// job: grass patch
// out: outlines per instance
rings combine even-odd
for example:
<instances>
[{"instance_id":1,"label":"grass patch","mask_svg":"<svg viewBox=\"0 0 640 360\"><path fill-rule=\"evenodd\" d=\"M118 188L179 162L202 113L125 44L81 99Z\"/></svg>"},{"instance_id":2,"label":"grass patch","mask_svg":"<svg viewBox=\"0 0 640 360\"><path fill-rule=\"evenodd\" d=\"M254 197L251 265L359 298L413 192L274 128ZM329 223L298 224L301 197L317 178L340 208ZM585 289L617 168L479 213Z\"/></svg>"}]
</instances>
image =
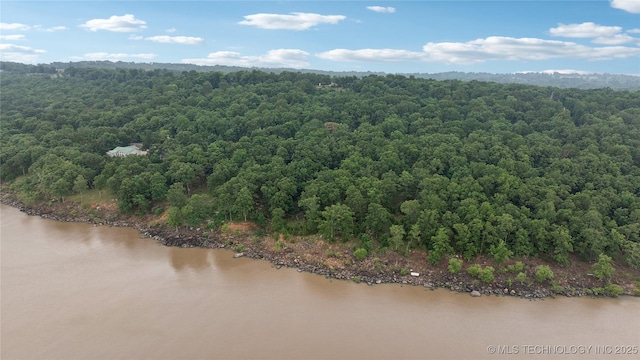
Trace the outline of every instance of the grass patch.
<instances>
[{"instance_id":1,"label":"grass patch","mask_svg":"<svg viewBox=\"0 0 640 360\"><path fill-rule=\"evenodd\" d=\"M83 204L106 203L116 203L115 199L116 197L110 191L106 190L91 189L81 193L68 196L66 200L70 201L79 202Z\"/></svg>"}]
</instances>

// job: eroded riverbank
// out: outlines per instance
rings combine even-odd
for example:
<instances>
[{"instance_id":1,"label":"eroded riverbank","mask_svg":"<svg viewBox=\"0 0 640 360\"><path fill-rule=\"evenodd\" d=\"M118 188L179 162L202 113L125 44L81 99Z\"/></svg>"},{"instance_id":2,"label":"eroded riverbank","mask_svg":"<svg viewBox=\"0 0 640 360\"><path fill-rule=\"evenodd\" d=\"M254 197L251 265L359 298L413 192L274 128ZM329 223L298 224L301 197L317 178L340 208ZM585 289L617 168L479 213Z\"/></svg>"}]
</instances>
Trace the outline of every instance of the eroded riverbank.
<instances>
[{"instance_id":1,"label":"eroded riverbank","mask_svg":"<svg viewBox=\"0 0 640 360\"><path fill-rule=\"evenodd\" d=\"M371 285L391 283L419 286L429 289L441 288L464 293L511 296L529 299L538 299L556 296L595 296L593 289L602 288L603 283L590 275L590 265L575 259L570 266L563 267L535 259L518 259L525 267L521 270L528 275L525 281L515 281L516 274L507 270L508 265L515 263L515 259L499 267L489 258L479 258L466 265L477 264L484 266L491 266L496 269L493 281L485 282L469 275L464 269L456 274L449 272L445 260L438 266L427 265L424 252L412 251L406 256L390 252L374 254L363 260L357 260L348 244L330 244L317 237L295 237L274 239L269 236L258 236L249 224L230 224L227 230L186 227L174 228L167 227L161 217L123 215L112 206L101 205L85 206L68 202L48 205L26 206L5 190L1 198L2 203L19 209L28 214L63 222L82 222L119 227L131 227L164 245L177 247L224 248L236 252L235 256L266 260L278 267L287 267L335 279L367 283ZM637 282L640 277L640 272L620 266L611 282L623 287L623 295L638 295ZM554 274L554 281L537 282L532 279L536 267L541 264L550 266Z\"/></svg>"}]
</instances>

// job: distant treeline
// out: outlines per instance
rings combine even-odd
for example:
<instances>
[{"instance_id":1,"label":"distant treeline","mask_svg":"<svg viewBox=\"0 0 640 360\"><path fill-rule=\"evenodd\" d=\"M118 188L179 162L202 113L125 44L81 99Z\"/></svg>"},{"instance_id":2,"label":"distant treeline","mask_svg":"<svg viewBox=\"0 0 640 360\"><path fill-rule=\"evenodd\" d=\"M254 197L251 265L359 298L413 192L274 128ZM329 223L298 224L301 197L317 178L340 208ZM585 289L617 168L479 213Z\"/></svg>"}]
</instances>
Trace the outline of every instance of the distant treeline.
<instances>
[{"instance_id":1,"label":"distant treeline","mask_svg":"<svg viewBox=\"0 0 640 360\"><path fill-rule=\"evenodd\" d=\"M482 81L504 83L514 83L532 85L536 86L586 89L609 88L616 90L640 90L640 76L615 74L541 73L536 72L503 74L468 72L444 72L440 73L424 73L398 74L403 76L438 80ZM81 61L68 63L56 62L49 64L30 65L7 62L0 62L0 69L16 73L53 73L73 67L103 69L140 69L149 71L158 70L169 70L175 72L191 71L204 72L218 72L225 73L256 70L278 74L284 72L312 73L336 77L355 76L359 78L372 75L384 76L388 74L377 72L359 72L351 71L339 72L305 69L255 68L251 69L240 67L218 65L206 66L187 64L157 63L114 62L108 61Z\"/></svg>"},{"instance_id":2,"label":"distant treeline","mask_svg":"<svg viewBox=\"0 0 640 360\"><path fill-rule=\"evenodd\" d=\"M19 180L14 185L26 202L59 199L90 188L107 189L117 196L121 211L141 214L166 212L172 226L208 224L250 219L268 231L301 234L322 233L328 241L359 241L365 250L375 246L400 251L415 247L429 251L431 262L455 253L470 259L482 254L511 253L520 256L533 256L568 263L572 253L590 261L604 254L640 267L640 93L607 89L583 90L475 81L441 81L396 75L356 77L294 72L237 71L231 73L132 69L100 69L71 67L56 76L30 76L5 71L1 77L0 171L3 181ZM138 141L150 155L108 158L105 151Z\"/></svg>"}]
</instances>

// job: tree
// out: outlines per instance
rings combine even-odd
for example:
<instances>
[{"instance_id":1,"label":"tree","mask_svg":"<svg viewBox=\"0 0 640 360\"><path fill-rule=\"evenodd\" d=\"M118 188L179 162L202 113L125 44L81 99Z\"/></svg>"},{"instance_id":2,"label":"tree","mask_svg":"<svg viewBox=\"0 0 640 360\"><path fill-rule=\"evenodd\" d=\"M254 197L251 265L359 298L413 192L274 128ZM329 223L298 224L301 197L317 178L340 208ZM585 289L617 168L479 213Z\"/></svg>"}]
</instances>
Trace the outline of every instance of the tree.
<instances>
[{"instance_id":1,"label":"tree","mask_svg":"<svg viewBox=\"0 0 640 360\"><path fill-rule=\"evenodd\" d=\"M170 166L169 171L169 175L174 181L182 183L187 188L187 194L190 194L191 192L190 186L194 183L200 171L201 166L196 164L183 162L179 161L174 161Z\"/></svg>"},{"instance_id":2,"label":"tree","mask_svg":"<svg viewBox=\"0 0 640 360\"><path fill-rule=\"evenodd\" d=\"M420 239L420 235L421 231L420 230L420 226L417 224L413 224L408 234L408 239L405 251L406 254L413 243L418 243Z\"/></svg>"},{"instance_id":3,"label":"tree","mask_svg":"<svg viewBox=\"0 0 640 360\"><path fill-rule=\"evenodd\" d=\"M82 174L79 174L74 181L73 188L73 192L76 193L81 193L87 190L88 189L88 185L87 181ZM82 194L81 196L81 203L82 201Z\"/></svg>"},{"instance_id":4,"label":"tree","mask_svg":"<svg viewBox=\"0 0 640 360\"><path fill-rule=\"evenodd\" d=\"M320 215L318 198L315 195L310 197L300 199L297 205L305 211L305 226L308 232L315 232L317 228L317 224L320 220Z\"/></svg>"},{"instance_id":5,"label":"tree","mask_svg":"<svg viewBox=\"0 0 640 360\"><path fill-rule=\"evenodd\" d=\"M165 176L157 172L151 176L150 181L150 185L151 199L155 201L161 201L165 199L167 195L168 190Z\"/></svg>"},{"instance_id":6,"label":"tree","mask_svg":"<svg viewBox=\"0 0 640 360\"><path fill-rule=\"evenodd\" d=\"M338 234L344 239L347 239L351 234L353 230L353 213L349 207L343 204L327 206L321 214L323 219L320 223L319 228L323 233L325 237L332 241L333 241Z\"/></svg>"},{"instance_id":7,"label":"tree","mask_svg":"<svg viewBox=\"0 0 640 360\"><path fill-rule=\"evenodd\" d=\"M611 264L612 258L604 254L600 254L597 262L593 264L592 269L594 276L600 280L604 282L609 282L612 275L615 270Z\"/></svg>"},{"instance_id":8,"label":"tree","mask_svg":"<svg viewBox=\"0 0 640 360\"><path fill-rule=\"evenodd\" d=\"M367 215L365 220L366 228L370 230L374 236L382 234L388 227L391 221L391 215L388 210L381 205L377 203L371 203L368 207Z\"/></svg>"},{"instance_id":9,"label":"tree","mask_svg":"<svg viewBox=\"0 0 640 360\"><path fill-rule=\"evenodd\" d=\"M167 193L167 199L170 205L179 208L181 208L186 205L187 201L187 196L183 184L179 182L172 184L169 189Z\"/></svg>"},{"instance_id":10,"label":"tree","mask_svg":"<svg viewBox=\"0 0 640 360\"><path fill-rule=\"evenodd\" d=\"M403 245L403 241L405 233L404 227L401 225L392 225L390 228L391 242L394 251L397 251L399 247Z\"/></svg>"},{"instance_id":11,"label":"tree","mask_svg":"<svg viewBox=\"0 0 640 360\"><path fill-rule=\"evenodd\" d=\"M212 213L212 207L211 200L208 195L202 194L193 194L188 200L186 204L182 209L183 219L190 225L197 225L201 223L209 217Z\"/></svg>"},{"instance_id":12,"label":"tree","mask_svg":"<svg viewBox=\"0 0 640 360\"><path fill-rule=\"evenodd\" d=\"M505 242L501 240L497 246L492 245L490 249L490 253L491 253L495 261L498 265L502 264L505 261L512 255L512 251L508 249Z\"/></svg>"},{"instance_id":13,"label":"tree","mask_svg":"<svg viewBox=\"0 0 640 360\"><path fill-rule=\"evenodd\" d=\"M182 224L184 220L183 218L181 209L177 207L173 206L171 206L167 211L167 217L166 221L168 226L177 228L176 229L176 233L178 231L178 227Z\"/></svg>"},{"instance_id":14,"label":"tree","mask_svg":"<svg viewBox=\"0 0 640 360\"><path fill-rule=\"evenodd\" d=\"M418 200L408 200L403 202L400 206L400 211L407 216L407 223L411 224L415 223L419 214L421 205Z\"/></svg>"},{"instance_id":15,"label":"tree","mask_svg":"<svg viewBox=\"0 0 640 360\"><path fill-rule=\"evenodd\" d=\"M73 192L76 193L80 193L87 190L88 189L88 185L87 181L82 174L79 174L74 181L73 188Z\"/></svg>"},{"instance_id":16,"label":"tree","mask_svg":"<svg viewBox=\"0 0 640 360\"><path fill-rule=\"evenodd\" d=\"M443 257L453 252L453 248L451 246L449 242L449 230L442 227L438 229L437 234L431 238L433 245L433 250L430 251L427 257L427 261L432 265L436 265L439 264Z\"/></svg>"},{"instance_id":17,"label":"tree","mask_svg":"<svg viewBox=\"0 0 640 360\"><path fill-rule=\"evenodd\" d=\"M569 230L565 227L561 225L553 234L555 248L554 249L554 260L561 264L565 265L569 264L569 260L568 256L573 250L571 236Z\"/></svg>"},{"instance_id":18,"label":"tree","mask_svg":"<svg viewBox=\"0 0 640 360\"><path fill-rule=\"evenodd\" d=\"M286 226L286 223L284 217L285 213L283 209L281 208L276 208L271 211L271 226L274 231L283 232Z\"/></svg>"},{"instance_id":19,"label":"tree","mask_svg":"<svg viewBox=\"0 0 640 360\"><path fill-rule=\"evenodd\" d=\"M247 216L249 212L253 210L254 206L254 201L253 196L249 189L245 185L238 193L233 204L233 208L236 213L241 213L245 222L247 221Z\"/></svg>"},{"instance_id":20,"label":"tree","mask_svg":"<svg viewBox=\"0 0 640 360\"><path fill-rule=\"evenodd\" d=\"M55 196L59 197L64 203L64 196L68 195L70 193L70 189L71 185L66 179L62 178L61 178L51 184L50 189L51 187L51 193Z\"/></svg>"}]
</instances>

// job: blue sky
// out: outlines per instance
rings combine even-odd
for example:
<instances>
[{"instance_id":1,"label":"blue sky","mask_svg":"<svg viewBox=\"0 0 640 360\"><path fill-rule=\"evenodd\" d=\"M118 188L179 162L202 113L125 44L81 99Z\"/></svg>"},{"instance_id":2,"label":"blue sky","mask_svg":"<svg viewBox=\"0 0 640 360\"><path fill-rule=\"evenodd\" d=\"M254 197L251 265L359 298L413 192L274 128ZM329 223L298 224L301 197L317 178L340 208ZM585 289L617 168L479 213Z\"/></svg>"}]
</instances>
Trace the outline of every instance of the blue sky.
<instances>
[{"instance_id":1,"label":"blue sky","mask_svg":"<svg viewBox=\"0 0 640 360\"><path fill-rule=\"evenodd\" d=\"M1 60L35 64L40 63L98 60L292 68L344 71L378 71L390 73L431 73L451 71L505 73L532 71L573 71L603 73L640 74L640 0L540 1L283 1L19 1L3 0L0 4L0 56Z\"/></svg>"}]
</instances>

